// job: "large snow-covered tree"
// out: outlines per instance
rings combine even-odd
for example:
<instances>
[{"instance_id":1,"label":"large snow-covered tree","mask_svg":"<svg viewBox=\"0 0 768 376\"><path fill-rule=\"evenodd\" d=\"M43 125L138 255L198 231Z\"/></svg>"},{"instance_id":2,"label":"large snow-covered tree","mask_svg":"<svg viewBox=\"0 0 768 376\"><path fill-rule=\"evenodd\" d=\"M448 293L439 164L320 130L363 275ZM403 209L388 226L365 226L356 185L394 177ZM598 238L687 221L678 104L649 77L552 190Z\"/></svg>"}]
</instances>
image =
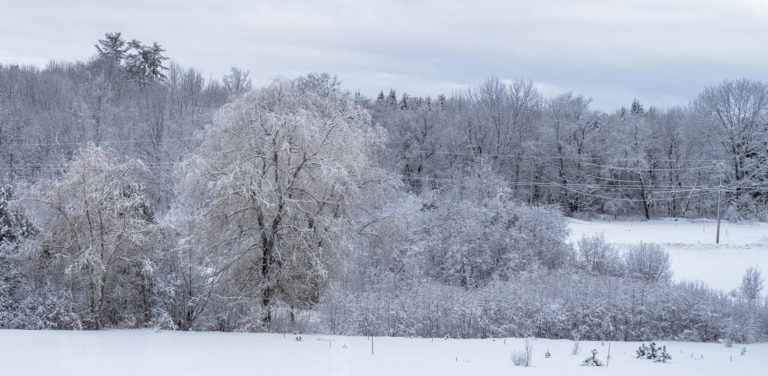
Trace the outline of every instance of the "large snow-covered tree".
<instances>
[{"instance_id":1,"label":"large snow-covered tree","mask_svg":"<svg viewBox=\"0 0 768 376\"><path fill-rule=\"evenodd\" d=\"M727 197L739 213L755 213L765 215L765 196L760 185L768 176L767 162L768 136L768 84L761 82L742 79L733 81L725 81L718 86L705 88L693 105L710 143L713 156L726 162L722 167L723 181L729 193Z\"/></svg>"},{"instance_id":2,"label":"large snow-covered tree","mask_svg":"<svg viewBox=\"0 0 768 376\"><path fill-rule=\"evenodd\" d=\"M111 298L114 304L132 299L127 294L136 295L142 287L132 291L134 284L143 282L144 278L135 278L151 272L146 254L155 232L155 223L153 211L146 198L140 181L148 175L148 169L139 160L129 160L119 164L110 158L107 152L99 147L89 146L79 151L60 179L44 180L34 185L23 199L24 205L35 227L39 229L30 246L33 257L48 266L54 278L70 287L76 306L82 307L83 312L80 316L88 327L96 329L101 328L105 304Z\"/></svg>"},{"instance_id":3,"label":"large snow-covered tree","mask_svg":"<svg viewBox=\"0 0 768 376\"><path fill-rule=\"evenodd\" d=\"M473 103L473 109L464 130L466 134L468 145L477 156L489 156L502 174L515 183L525 180L522 176L524 164L534 148L533 144L537 131L536 124L540 117L542 99L532 82L521 79L508 83L497 78L490 78L482 83L479 87L468 92L468 97ZM516 183L512 188L516 191L518 187Z\"/></svg>"},{"instance_id":4,"label":"large snow-covered tree","mask_svg":"<svg viewBox=\"0 0 768 376\"><path fill-rule=\"evenodd\" d=\"M548 155L554 158L552 165L557 172L553 174L557 177L556 183L559 191L556 200L560 202L565 213L569 214L579 210L588 210L595 206L595 193L598 183L594 173L589 171L594 151L594 144L601 127L599 113L589 108L591 100L571 93L566 93L548 101L545 107L543 122L546 127L545 133L547 137L545 145L549 146Z\"/></svg>"},{"instance_id":5,"label":"large snow-covered tree","mask_svg":"<svg viewBox=\"0 0 768 376\"><path fill-rule=\"evenodd\" d=\"M350 226L352 215L366 206L382 188L392 183L385 173L374 165L373 152L383 144L384 136L382 129L372 124L368 111L355 103L352 96L333 87L328 90L299 90L296 83L279 79L266 88L250 92L224 107L205 131L202 145L181 165L179 189L189 219L192 259L207 266L200 271L207 275L198 291L216 290L218 296L226 296L242 303L252 325L270 325L274 305L300 309L317 302L330 270L344 248L343 239ZM202 299L191 297L196 303Z\"/></svg>"}]
</instances>

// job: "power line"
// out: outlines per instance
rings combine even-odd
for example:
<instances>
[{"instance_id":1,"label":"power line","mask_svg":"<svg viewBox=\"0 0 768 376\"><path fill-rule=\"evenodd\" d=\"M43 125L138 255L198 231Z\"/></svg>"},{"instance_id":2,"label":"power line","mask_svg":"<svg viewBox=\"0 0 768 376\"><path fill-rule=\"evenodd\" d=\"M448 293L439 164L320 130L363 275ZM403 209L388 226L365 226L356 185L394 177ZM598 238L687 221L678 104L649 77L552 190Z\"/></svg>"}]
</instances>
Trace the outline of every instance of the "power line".
<instances>
[{"instance_id":1,"label":"power line","mask_svg":"<svg viewBox=\"0 0 768 376\"><path fill-rule=\"evenodd\" d=\"M13 143L8 143L14 147L20 147L61 146L85 146L93 144L97 145L104 144L138 144L142 143L153 144L158 143L158 140L148 139L140 139L136 140L122 140L92 141L64 142L36 143L21 143L17 144ZM173 138L164 138L159 142L172 141L186 141L199 140L201 139L193 137Z\"/></svg>"},{"instance_id":2,"label":"power line","mask_svg":"<svg viewBox=\"0 0 768 376\"><path fill-rule=\"evenodd\" d=\"M486 153L464 152L443 151L433 150L384 148L387 150L406 153L411 152L427 154L448 155L479 157L510 158L524 158L529 161L532 156L536 161L545 160L557 160L561 159L575 161L592 161L599 158L584 156L577 157L573 156L559 156L527 155L504 153ZM717 159L665 159L654 159L649 162L700 162L709 164L701 167L712 167L717 164L727 162L727 160ZM640 161L647 162L642 158L609 158L610 160L619 161Z\"/></svg>"},{"instance_id":3,"label":"power line","mask_svg":"<svg viewBox=\"0 0 768 376\"><path fill-rule=\"evenodd\" d=\"M648 190L650 194L657 194L691 192L709 192L718 191L720 187L706 187L675 185L663 185L643 184L636 180L614 178L582 173L582 176L605 181L605 183L560 183L552 181L520 181L507 183L513 186L560 187L584 195L591 195L592 193L582 191L578 189L602 189L612 191L627 191ZM673 168L632 167L622 166L616 166L584 161L597 159L589 157L580 158L560 156L522 155L514 154L492 153L480 154L468 152L429 151L425 150L410 150L414 152L477 157L522 158L526 161L542 162L563 159L574 160L584 165L613 170L637 172L642 172L647 170L660 171L701 171L712 168L719 160L690 159L670 160L659 159L654 161L705 161L713 164L708 166L696 166ZM69 164L63 163L19 163L0 168L7 171L18 169L38 169L65 170L69 168ZM94 144L93 141L77 142L35 143L14 144L14 146L69 146ZM138 140L110 140L98 142L102 144L126 144L155 143L153 139L140 139ZM768 189L765 185L734 186L723 191L732 192L739 190L763 190ZM146 167L175 167L180 162L142 162ZM425 177L400 177L404 180L457 181L453 178ZM195 137L185 137L181 138L164 138L163 141L182 141L201 140ZM612 160L635 161L643 161L640 159L618 158ZM394 151L408 151L390 148L384 149ZM633 184L612 184L608 182L629 183ZM145 156L134 156L140 159Z\"/></svg>"},{"instance_id":4,"label":"power line","mask_svg":"<svg viewBox=\"0 0 768 376\"><path fill-rule=\"evenodd\" d=\"M507 182L507 184L513 187L527 187L531 186L540 187L551 187L568 189L574 191L587 195L592 193L577 190L577 188L588 189L592 188L613 191L629 191L636 192L641 189L647 190L649 194L687 194L691 192L703 192L702 195L716 192L721 188L718 186L713 187L695 186L658 186L651 185L639 186L605 185L582 183L560 183L541 178L546 181L527 181ZM427 181L459 183L472 179L431 177L415 177L402 177L402 180L417 181ZM768 189L768 186L760 185L747 185L736 188L743 190L763 190ZM724 192L735 192L737 189L723 189Z\"/></svg>"},{"instance_id":5,"label":"power line","mask_svg":"<svg viewBox=\"0 0 768 376\"><path fill-rule=\"evenodd\" d=\"M725 160L711 159L655 159L650 162L705 162L709 164L705 166L677 167L678 168L661 167L637 167L615 166L590 162L598 158L583 156L579 157L569 156L556 156L526 155L503 153L485 153L463 152L416 150L412 150L389 148L383 148L386 150L401 152L413 152L427 154L450 155L476 157L513 158L517 159L522 158L527 161L542 162L546 160L565 160L576 161L581 164L609 169L623 170L635 172L639 170L670 171L701 170L710 168L717 164L726 162ZM147 139L139 139L137 140L109 140L96 142L92 141L32 143L10 143L13 147L72 146L85 146L93 144L155 144L159 140ZM163 138L160 142L171 141L200 141L200 139L195 137L181 137L179 138ZM620 161L628 161L647 162L640 158L610 158L611 160Z\"/></svg>"}]
</instances>

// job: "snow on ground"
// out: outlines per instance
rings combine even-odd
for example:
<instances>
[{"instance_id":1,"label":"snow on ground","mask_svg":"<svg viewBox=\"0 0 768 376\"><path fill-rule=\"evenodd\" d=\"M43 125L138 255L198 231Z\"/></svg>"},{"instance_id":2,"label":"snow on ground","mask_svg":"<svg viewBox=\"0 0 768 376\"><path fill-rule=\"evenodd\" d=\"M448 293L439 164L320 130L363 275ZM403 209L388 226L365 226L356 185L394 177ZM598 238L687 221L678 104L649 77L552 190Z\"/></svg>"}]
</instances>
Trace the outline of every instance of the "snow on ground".
<instances>
[{"instance_id":1,"label":"snow on ground","mask_svg":"<svg viewBox=\"0 0 768 376\"><path fill-rule=\"evenodd\" d=\"M746 269L750 266L757 266L765 276L768 272L768 223L729 222L721 221L721 230L720 245L715 245L716 229L716 220L663 219L646 221L586 221L569 219L570 241L575 243L584 235L589 236L603 234L607 241L624 246L641 242L661 244L669 253L674 279L680 281L700 281L708 284L712 287L728 291L737 288Z\"/></svg>"},{"instance_id":2,"label":"snow on ground","mask_svg":"<svg viewBox=\"0 0 768 376\"><path fill-rule=\"evenodd\" d=\"M608 343L581 341L579 355L571 355L572 340L534 340L533 365L529 368L515 367L510 359L511 352L522 347L523 339L468 340L418 339L377 337L373 339L374 355L371 355L371 342L368 338L313 335L301 335L303 341L296 341L294 335L204 332L156 332L149 330L77 331L30 331L0 330L0 375L164 375L398 375L503 375L516 374L539 375L675 375L764 375L768 365L768 344L746 345L746 355L739 355L744 345L737 344L730 348L714 343L663 342L673 357L671 363L663 364L633 358L639 342L610 342L612 356L608 367L595 368L579 366L593 348L598 350L598 359L605 360L608 350ZM548 349L552 356L548 359L543 356Z\"/></svg>"}]
</instances>

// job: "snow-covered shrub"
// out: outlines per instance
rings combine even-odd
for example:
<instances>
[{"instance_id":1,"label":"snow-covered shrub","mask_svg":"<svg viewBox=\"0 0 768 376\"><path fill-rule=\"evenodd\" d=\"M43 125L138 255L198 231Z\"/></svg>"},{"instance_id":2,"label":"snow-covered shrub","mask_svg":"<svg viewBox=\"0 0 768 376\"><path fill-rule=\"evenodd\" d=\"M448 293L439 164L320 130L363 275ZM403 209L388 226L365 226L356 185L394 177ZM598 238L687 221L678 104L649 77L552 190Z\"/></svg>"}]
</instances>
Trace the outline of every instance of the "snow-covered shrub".
<instances>
[{"instance_id":1,"label":"snow-covered shrub","mask_svg":"<svg viewBox=\"0 0 768 376\"><path fill-rule=\"evenodd\" d=\"M173 319L168 312L163 309L158 309L152 310L152 319L148 325L158 330L177 330L179 329Z\"/></svg>"},{"instance_id":2,"label":"snow-covered shrub","mask_svg":"<svg viewBox=\"0 0 768 376\"><path fill-rule=\"evenodd\" d=\"M672 359L671 355L667 352L666 347L667 346L662 346L662 348L659 352L656 359L653 361L658 362L665 363L671 360Z\"/></svg>"},{"instance_id":3,"label":"snow-covered shrub","mask_svg":"<svg viewBox=\"0 0 768 376\"><path fill-rule=\"evenodd\" d=\"M516 222L522 237L516 245L519 250L529 249L533 253L533 260L549 270L559 269L569 265L574 260L573 249L564 241L568 234L567 224L559 210L552 206L518 205L516 216Z\"/></svg>"},{"instance_id":4,"label":"snow-covered shrub","mask_svg":"<svg viewBox=\"0 0 768 376\"><path fill-rule=\"evenodd\" d=\"M592 355L584 360L581 365L584 366L602 366L603 364L596 356L598 352L596 349L590 350Z\"/></svg>"},{"instance_id":5,"label":"snow-covered shrub","mask_svg":"<svg viewBox=\"0 0 768 376\"><path fill-rule=\"evenodd\" d=\"M579 255L579 260L583 268L588 272L599 275L622 276L624 272L624 263L617 249L606 241L603 235L597 235L590 237L584 236L578 243Z\"/></svg>"},{"instance_id":6,"label":"snow-covered shrub","mask_svg":"<svg viewBox=\"0 0 768 376\"><path fill-rule=\"evenodd\" d=\"M531 206L515 201L507 184L490 170L487 164L481 162L478 167L461 175L456 186L438 194L433 193L425 195L423 208L411 215L420 220L407 230L410 242L407 246L413 263L418 266L424 274L441 283L475 289L494 280L508 280L516 273L541 267L551 270L560 269L572 260L572 250L565 241L567 229L563 216L553 207Z\"/></svg>"},{"instance_id":7,"label":"snow-covered shrub","mask_svg":"<svg viewBox=\"0 0 768 376\"><path fill-rule=\"evenodd\" d=\"M42 283L36 282L26 296L20 303L19 313L13 323L12 327L22 329L55 329L78 330L83 329L83 318L78 314L71 291L65 288L56 286L55 284L47 282Z\"/></svg>"},{"instance_id":8,"label":"snow-covered shrub","mask_svg":"<svg viewBox=\"0 0 768 376\"><path fill-rule=\"evenodd\" d=\"M739 292L752 304L758 303L757 302L763 289L764 280L758 268L753 267L749 267L743 276L741 284L739 287Z\"/></svg>"},{"instance_id":9,"label":"snow-covered shrub","mask_svg":"<svg viewBox=\"0 0 768 376\"><path fill-rule=\"evenodd\" d=\"M352 290L343 283L334 283L328 293L324 295L318 308L321 326L317 329L337 334L358 335L382 335L467 338L508 337L577 338L581 340L618 340L647 341L656 338L683 338L690 341L712 341L726 337L746 341L745 333L762 333L760 327L746 328L737 325L746 315L745 302L733 299L704 285L685 283L654 284L627 278L572 274L565 271L552 272L542 269L515 275L507 281L493 281L484 286L473 289L447 285L423 276L404 277L385 279L366 288ZM755 338L766 338L763 333Z\"/></svg>"},{"instance_id":10,"label":"snow-covered shrub","mask_svg":"<svg viewBox=\"0 0 768 376\"><path fill-rule=\"evenodd\" d=\"M528 338L526 339L522 349L514 350L511 355L511 360L515 366L530 367L533 353L533 345Z\"/></svg>"},{"instance_id":11,"label":"snow-covered shrub","mask_svg":"<svg viewBox=\"0 0 768 376\"><path fill-rule=\"evenodd\" d=\"M669 255L662 247L656 244L644 243L630 246L628 250L624 255L627 275L636 279L651 283L666 281L670 279L671 275Z\"/></svg>"},{"instance_id":12,"label":"snow-covered shrub","mask_svg":"<svg viewBox=\"0 0 768 376\"><path fill-rule=\"evenodd\" d=\"M667 351L665 345L658 347L655 342L650 342L647 347L644 342L636 351L635 357L639 359L645 359L652 360L656 362L666 363L671 360L671 355Z\"/></svg>"}]
</instances>

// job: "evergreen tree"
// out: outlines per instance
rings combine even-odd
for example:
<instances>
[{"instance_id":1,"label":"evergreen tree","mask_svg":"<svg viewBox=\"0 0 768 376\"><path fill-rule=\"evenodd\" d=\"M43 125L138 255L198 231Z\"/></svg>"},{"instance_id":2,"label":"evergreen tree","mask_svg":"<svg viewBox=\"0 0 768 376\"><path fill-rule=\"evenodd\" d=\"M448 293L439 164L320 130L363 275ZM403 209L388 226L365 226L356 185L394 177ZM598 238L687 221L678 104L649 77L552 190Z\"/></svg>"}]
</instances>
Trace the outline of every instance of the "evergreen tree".
<instances>
[{"instance_id":1,"label":"evergreen tree","mask_svg":"<svg viewBox=\"0 0 768 376\"><path fill-rule=\"evenodd\" d=\"M29 284L24 271L25 265L19 251L19 247L23 239L30 237L35 233L34 228L24 215L11 208L12 186L0 186L0 328L12 328L17 327L18 312L20 308L20 301L24 299L27 292L24 287Z\"/></svg>"},{"instance_id":2,"label":"evergreen tree","mask_svg":"<svg viewBox=\"0 0 768 376\"><path fill-rule=\"evenodd\" d=\"M127 43L130 51L126 56L124 65L131 78L142 84L158 81L162 81L167 78L164 72L168 69L163 63L169 59L161 54L166 51L156 42L151 45L143 45L139 40L133 40Z\"/></svg>"},{"instance_id":3,"label":"evergreen tree","mask_svg":"<svg viewBox=\"0 0 768 376\"><path fill-rule=\"evenodd\" d=\"M128 50L125 40L122 37L121 32L113 32L111 33L106 33L104 39L100 39L95 46L98 52L99 58L109 61L117 65L119 65L125 57Z\"/></svg>"}]
</instances>

